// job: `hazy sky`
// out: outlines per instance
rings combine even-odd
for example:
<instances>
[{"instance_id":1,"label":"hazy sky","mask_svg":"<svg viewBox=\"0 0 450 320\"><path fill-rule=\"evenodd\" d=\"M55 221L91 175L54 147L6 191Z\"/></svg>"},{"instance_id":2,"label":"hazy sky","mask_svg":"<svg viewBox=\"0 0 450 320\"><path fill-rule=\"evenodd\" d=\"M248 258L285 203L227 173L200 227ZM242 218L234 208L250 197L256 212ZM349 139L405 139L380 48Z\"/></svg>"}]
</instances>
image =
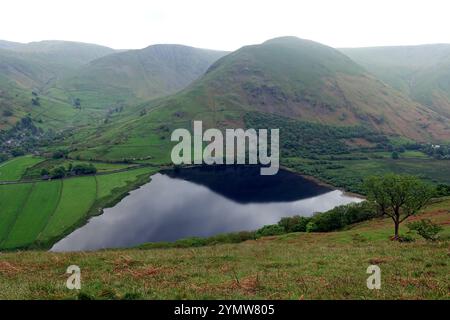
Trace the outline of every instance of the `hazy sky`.
<instances>
[{"instance_id":1,"label":"hazy sky","mask_svg":"<svg viewBox=\"0 0 450 320\"><path fill-rule=\"evenodd\" d=\"M212 49L233 50L247 44L255 44L277 36L291 35L313 40L335 47L344 47L436 43L450 43L450 1L446 0L309 0L276 0L272 1L254 0L98 0L0 0L0 39L13 41L26 42L48 39L68 40L95 43L117 48L140 48L157 43L177 43Z\"/></svg>"}]
</instances>

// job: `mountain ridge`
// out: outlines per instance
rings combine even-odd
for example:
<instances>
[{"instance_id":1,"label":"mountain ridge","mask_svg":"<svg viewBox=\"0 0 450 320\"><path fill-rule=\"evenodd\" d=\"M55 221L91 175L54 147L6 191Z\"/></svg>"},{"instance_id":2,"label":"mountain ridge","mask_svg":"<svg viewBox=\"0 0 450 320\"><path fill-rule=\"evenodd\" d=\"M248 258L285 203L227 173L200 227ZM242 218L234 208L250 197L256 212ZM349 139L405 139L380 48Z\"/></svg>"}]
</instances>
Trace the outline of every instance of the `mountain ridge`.
<instances>
[{"instance_id":1,"label":"mountain ridge","mask_svg":"<svg viewBox=\"0 0 450 320\"><path fill-rule=\"evenodd\" d=\"M429 45L408 46L371 47L363 48L343 48L339 50L344 53L386 83L408 95L411 99L424 105L444 116L450 117L450 44L427 44Z\"/></svg>"},{"instance_id":2,"label":"mountain ridge","mask_svg":"<svg viewBox=\"0 0 450 320\"><path fill-rule=\"evenodd\" d=\"M99 96L110 96L111 100L106 98L104 103L136 98L140 100L151 99L170 94L182 89L202 75L213 62L228 52L196 48L182 45L159 44L149 46L145 48L115 53L94 60L81 68L75 75L63 80L60 85L75 94L89 94L90 89L95 87Z\"/></svg>"},{"instance_id":3,"label":"mountain ridge","mask_svg":"<svg viewBox=\"0 0 450 320\"><path fill-rule=\"evenodd\" d=\"M448 119L411 100L408 96L380 81L345 55L335 49L310 41L294 38L271 39L259 45L246 46L219 59L211 65L204 75L176 94L137 105L133 116L128 119L122 118L99 129L88 145L88 149L93 148L94 152L80 153L92 157L119 157L126 149L129 156L138 158L151 156L152 152L159 152L169 148L170 132L179 127L192 129L192 120L202 120L205 128L245 127L244 115L249 112L259 112L281 116L305 122L326 124L330 126L347 127L362 126L386 135L407 137L412 140L424 142L450 140L450 129ZM152 150L153 146L158 146L158 151Z\"/></svg>"}]
</instances>

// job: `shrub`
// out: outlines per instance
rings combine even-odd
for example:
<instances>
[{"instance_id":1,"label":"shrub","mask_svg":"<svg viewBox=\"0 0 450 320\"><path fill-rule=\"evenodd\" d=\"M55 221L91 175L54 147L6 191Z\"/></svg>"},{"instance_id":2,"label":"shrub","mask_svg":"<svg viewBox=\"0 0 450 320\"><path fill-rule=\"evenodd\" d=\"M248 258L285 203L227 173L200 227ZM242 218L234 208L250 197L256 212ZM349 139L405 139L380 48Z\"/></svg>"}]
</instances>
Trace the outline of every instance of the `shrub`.
<instances>
[{"instance_id":1,"label":"shrub","mask_svg":"<svg viewBox=\"0 0 450 320\"><path fill-rule=\"evenodd\" d=\"M422 219L422 220L411 222L407 224L407 227L412 231L414 231L422 237L427 240L433 241L438 240L439 236L438 233L444 229L440 226L432 222L431 220L427 219Z\"/></svg>"},{"instance_id":2,"label":"shrub","mask_svg":"<svg viewBox=\"0 0 450 320\"><path fill-rule=\"evenodd\" d=\"M205 238L195 237L192 237L188 238L182 239L175 241L175 247L183 248L190 247L198 247L205 246L207 243L207 239Z\"/></svg>"},{"instance_id":3,"label":"shrub","mask_svg":"<svg viewBox=\"0 0 450 320\"><path fill-rule=\"evenodd\" d=\"M207 238L207 244L211 244L230 243L238 243L249 240L254 240L255 238L255 232L247 231L242 231L240 232L228 233L220 234Z\"/></svg>"},{"instance_id":4,"label":"shrub","mask_svg":"<svg viewBox=\"0 0 450 320\"><path fill-rule=\"evenodd\" d=\"M315 221L309 221L307 224L306 228L306 232L314 232L318 231L317 228L317 227L314 222Z\"/></svg>"},{"instance_id":5,"label":"shrub","mask_svg":"<svg viewBox=\"0 0 450 320\"><path fill-rule=\"evenodd\" d=\"M278 223L279 226L283 228L286 233L297 232L304 232L306 231L306 227L310 219L310 218L299 216L294 216L292 217L287 217L281 218L281 219Z\"/></svg>"},{"instance_id":6,"label":"shrub","mask_svg":"<svg viewBox=\"0 0 450 320\"><path fill-rule=\"evenodd\" d=\"M40 99L39 97L35 97L31 99L32 105L35 106L40 106Z\"/></svg>"},{"instance_id":7,"label":"shrub","mask_svg":"<svg viewBox=\"0 0 450 320\"><path fill-rule=\"evenodd\" d=\"M317 213L310 218L306 228L306 232L327 232L341 229L349 225L374 218L378 216L378 214L372 204L366 201L359 203L355 203L336 207L326 212L321 213Z\"/></svg>"},{"instance_id":8,"label":"shrub","mask_svg":"<svg viewBox=\"0 0 450 320\"><path fill-rule=\"evenodd\" d=\"M22 149L18 147L14 149L11 152L12 156L14 157L23 156L25 153L26 152Z\"/></svg>"},{"instance_id":9,"label":"shrub","mask_svg":"<svg viewBox=\"0 0 450 320\"><path fill-rule=\"evenodd\" d=\"M97 171L96 167L92 164L77 164L71 168L71 172L76 175L80 175L95 174Z\"/></svg>"},{"instance_id":10,"label":"shrub","mask_svg":"<svg viewBox=\"0 0 450 320\"><path fill-rule=\"evenodd\" d=\"M52 156L53 159L58 159L67 157L68 151L66 150L57 150L59 151L55 151Z\"/></svg>"},{"instance_id":11,"label":"shrub","mask_svg":"<svg viewBox=\"0 0 450 320\"><path fill-rule=\"evenodd\" d=\"M66 171L64 167L62 166L60 167L58 167L51 170L50 175L52 179L60 179L66 176Z\"/></svg>"},{"instance_id":12,"label":"shrub","mask_svg":"<svg viewBox=\"0 0 450 320\"><path fill-rule=\"evenodd\" d=\"M276 224L274 225L266 225L258 230L256 232L256 237L258 238L266 236L270 236L279 235L285 233L284 228Z\"/></svg>"},{"instance_id":13,"label":"shrub","mask_svg":"<svg viewBox=\"0 0 450 320\"><path fill-rule=\"evenodd\" d=\"M340 229L345 226L343 219L344 211L337 208L335 210L331 210L323 213L319 213L313 216L312 221L314 224L314 228L310 231L321 232L326 232L335 230Z\"/></svg>"},{"instance_id":14,"label":"shrub","mask_svg":"<svg viewBox=\"0 0 450 320\"><path fill-rule=\"evenodd\" d=\"M439 184L436 188L436 196L439 197L450 196L450 185L443 184Z\"/></svg>"}]
</instances>

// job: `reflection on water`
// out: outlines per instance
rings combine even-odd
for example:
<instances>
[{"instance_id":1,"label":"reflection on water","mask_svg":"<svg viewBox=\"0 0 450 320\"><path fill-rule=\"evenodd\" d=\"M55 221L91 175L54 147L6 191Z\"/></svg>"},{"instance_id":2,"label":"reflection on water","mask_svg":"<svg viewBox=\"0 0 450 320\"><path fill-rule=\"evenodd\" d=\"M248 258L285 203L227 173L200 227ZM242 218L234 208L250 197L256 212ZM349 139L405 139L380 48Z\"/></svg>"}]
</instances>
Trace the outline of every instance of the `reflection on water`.
<instances>
[{"instance_id":1,"label":"reflection on water","mask_svg":"<svg viewBox=\"0 0 450 320\"><path fill-rule=\"evenodd\" d=\"M281 217L296 215L310 215L315 212L328 210L336 206L361 200L347 196L340 191L321 187L297 175L282 170L278 180L274 178L272 193L270 186L260 181L256 184L250 178L253 174L247 170L227 171L215 175L210 171L208 175L198 169L183 169L180 173L160 174L154 175L151 182L132 192L113 208L106 209L102 215L91 219L88 223L54 245L51 251L74 251L135 246L147 242L170 241L193 236L205 237L220 233L257 229L264 225L276 223ZM278 192L283 188L288 195ZM229 176L225 180L224 175Z\"/></svg>"},{"instance_id":2,"label":"reflection on water","mask_svg":"<svg viewBox=\"0 0 450 320\"><path fill-rule=\"evenodd\" d=\"M260 175L260 166L236 166L222 165L220 166L204 166L175 171L171 170L164 173L172 177L185 180L206 186L214 192L222 195L229 199L239 203L266 202L282 202L299 200L316 196L333 190L328 187L323 186L306 179L297 174L294 174L286 170L281 170L275 175L270 175L266 176Z\"/></svg>"}]
</instances>

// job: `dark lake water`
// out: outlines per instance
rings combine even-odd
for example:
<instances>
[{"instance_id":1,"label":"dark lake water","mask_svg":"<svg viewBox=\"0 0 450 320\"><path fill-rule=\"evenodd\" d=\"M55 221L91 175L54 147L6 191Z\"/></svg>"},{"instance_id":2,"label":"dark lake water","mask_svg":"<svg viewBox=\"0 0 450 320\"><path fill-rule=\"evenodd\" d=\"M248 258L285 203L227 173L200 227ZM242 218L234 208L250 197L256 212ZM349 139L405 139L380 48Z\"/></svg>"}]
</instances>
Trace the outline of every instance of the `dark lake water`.
<instances>
[{"instance_id":1,"label":"dark lake water","mask_svg":"<svg viewBox=\"0 0 450 320\"><path fill-rule=\"evenodd\" d=\"M88 223L54 245L51 251L75 251L136 246L147 242L172 241L193 236L205 237L221 233L257 229L267 224L277 223L281 217L297 215L309 216L314 213L328 210L338 205L361 201L360 199L343 194L343 192L319 185L296 174L281 169L275 176L260 176L258 167L232 166L183 169L177 172L169 171L152 175L152 181L133 191L112 208L105 209L102 215L91 218Z\"/></svg>"}]
</instances>

